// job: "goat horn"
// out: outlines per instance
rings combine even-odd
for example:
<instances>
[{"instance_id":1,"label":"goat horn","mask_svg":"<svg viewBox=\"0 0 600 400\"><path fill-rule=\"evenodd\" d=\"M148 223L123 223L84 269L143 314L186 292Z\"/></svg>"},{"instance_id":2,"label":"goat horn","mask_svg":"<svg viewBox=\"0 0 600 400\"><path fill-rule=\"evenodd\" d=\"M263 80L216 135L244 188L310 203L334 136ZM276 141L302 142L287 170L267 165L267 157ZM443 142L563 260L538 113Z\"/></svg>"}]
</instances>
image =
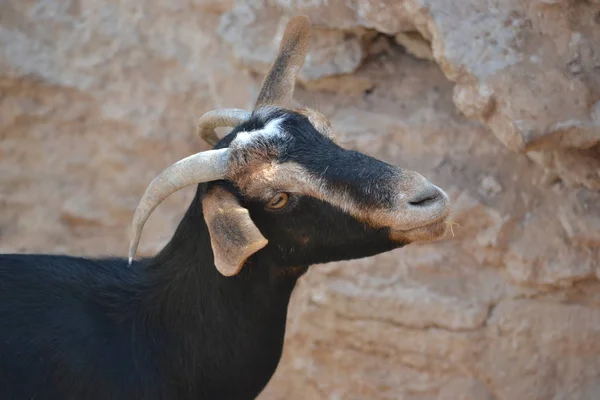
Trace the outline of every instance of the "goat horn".
<instances>
[{"instance_id":1,"label":"goat horn","mask_svg":"<svg viewBox=\"0 0 600 400\"><path fill-rule=\"evenodd\" d=\"M289 20L286 26L280 42L276 58L271 67L264 80L254 107L255 110L264 106L279 106L284 107L289 104L292 99L296 78L300 70L304 63L310 44L311 27L310 20L305 16L296 16Z\"/></svg>"},{"instance_id":2,"label":"goat horn","mask_svg":"<svg viewBox=\"0 0 600 400\"><path fill-rule=\"evenodd\" d=\"M139 243L143 227L150 215L159 204L171 194L190 185L222 179L226 174L230 150L226 149L211 150L198 153L185 158L164 169L159 175L155 177L146 190L135 211L132 224L132 236L129 251L129 266L131 264Z\"/></svg>"},{"instance_id":3,"label":"goat horn","mask_svg":"<svg viewBox=\"0 0 600 400\"><path fill-rule=\"evenodd\" d=\"M251 113L245 110L232 108L215 110L206 113L198 120L197 127L197 132L202 139L212 146L216 145L219 140L214 128L221 127L234 127L245 121L250 117Z\"/></svg>"}]
</instances>

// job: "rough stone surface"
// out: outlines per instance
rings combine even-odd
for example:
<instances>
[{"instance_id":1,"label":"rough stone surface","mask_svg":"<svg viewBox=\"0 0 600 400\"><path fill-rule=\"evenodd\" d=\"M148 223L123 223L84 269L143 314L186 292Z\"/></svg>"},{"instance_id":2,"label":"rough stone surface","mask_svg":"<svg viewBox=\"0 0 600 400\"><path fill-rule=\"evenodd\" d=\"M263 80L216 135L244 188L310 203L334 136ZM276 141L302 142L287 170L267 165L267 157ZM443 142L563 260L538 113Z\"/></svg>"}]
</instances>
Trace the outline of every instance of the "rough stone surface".
<instances>
[{"instance_id":1,"label":"rough stone surface","mask_svg":"<svg viewBox=\"0 0 600 400\"><path fill-rule=\"evenodd\" d=\"M234 7L222 17L224 21L235 21L259 31L268 25L269 13L306 13L317 25L332 29L360 32L365 28L391 35L411 53L420 58L433 59L439 64L446 77L454 82L454 103L463 114L488 126L500 141L512 151L542 151L549 154L531 158L569 183L595 189L600 187L600 170L596 161L591 167L582 161L590 150L597 156L600 139L600 2L581 1L467 0L450 7L445 0L346 0L278 1L246 0L236 2ZM304 74L303 79L316 79L357 69L360 51L359 42L365 46L365 41L353 40L334 45L335 38L322 39L324 48L335 47L334 51L320 51L320 67L309 65ZM257 57L270 57L274 49L267 51L264 46L266 40L260 35L245 35L246 29L229 29L226 35L242 63L252 67ZM574 151L584 152L577 162L568 155ZM261 48L260 56L248 48ZM574 168L564 168L565 161Z\"/></svg>"},{"instance_id":2,"label":"rough stone surface","mask_svg":"<svg viewBox=\"0 0 600 400\"><path fill-rule=\"evenodd\" d=\"M452 5L439 1L252 1L245 20L239 3L191 0L138 2L5 0L0 15L0 251L72 253L78 255L125 255L131 215L147 184L165 165L207 147L194 134L194 122L203 112L218 107L251 107L262 78L260 74L274 53L283 20L291 8L299 7L320 25L296 101L320 108L331 120L340 143L422 173L447 190L454 202L455 237L439 243L413 245L369 259L315 266L300 281L292 300L283 359L277 372L260 399L557 400L600 399L600 216L598 121L598 82L591 59L598 56L598 30L591 29L598 2L499 2L470 0ZM194 193L191 188L171 196L150 218L141 243L139 255L153 254L168 240ZM407 37L431 41L434 62L415 58L395 43ZM533 147L528 155L512 151L515 143ZM582 66L565 67L577 51Z\"/></svg>"},{"instance_id":3,"label":"rough stone surface","mask_svg":"<svg viewBox=\"0 0 600 400\"><path fill-rule=\"evenodd\" d=\"M218 32L230 46L233 57L244 66L263 72L267 70L274 58L287 20L284 15L278 8L256 9L251 2L243 2L231 12L224 15L221 21ZM299 74L299 80L304 81L311 81L336 75L350 73L358 68L364 57L363 40L364 30L358 30L351 32L316 27L312 32L310 49L303 68Z\"/></svg>"}]
</instances>

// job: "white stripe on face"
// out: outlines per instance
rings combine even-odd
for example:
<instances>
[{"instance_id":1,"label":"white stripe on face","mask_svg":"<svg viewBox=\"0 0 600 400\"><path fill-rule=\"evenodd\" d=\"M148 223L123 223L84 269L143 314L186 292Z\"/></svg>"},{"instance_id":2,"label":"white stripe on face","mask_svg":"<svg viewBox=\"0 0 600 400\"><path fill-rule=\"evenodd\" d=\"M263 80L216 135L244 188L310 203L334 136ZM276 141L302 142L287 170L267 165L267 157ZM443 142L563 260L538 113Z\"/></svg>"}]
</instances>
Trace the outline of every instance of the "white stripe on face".
<instances>
[{"instance_id":1,"label":"white stripe on face","mask_svg":"<svg viewBox=\"0 0 600 400\"><path fill-rule=\"evenodd\" d=\"M241 148L250 146L258 140L268 140L276 138L285 138L287 134L284 131L281 125L284 119L283 116L269 121L262 129L254 131L244 131L237 133L236 137L230 145L230 148Z\"/></svg>"}]
</instances>

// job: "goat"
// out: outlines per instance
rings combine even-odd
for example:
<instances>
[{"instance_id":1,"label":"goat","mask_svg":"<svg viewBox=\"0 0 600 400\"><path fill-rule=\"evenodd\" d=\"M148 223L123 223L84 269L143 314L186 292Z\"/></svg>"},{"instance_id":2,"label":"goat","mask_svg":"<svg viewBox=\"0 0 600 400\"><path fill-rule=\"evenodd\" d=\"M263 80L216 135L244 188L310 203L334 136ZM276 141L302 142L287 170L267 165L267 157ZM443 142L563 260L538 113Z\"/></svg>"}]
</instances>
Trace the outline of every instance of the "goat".
<instances>
[{"instance_id":1,"label":"goat","mask_svg":"<svg viewBox=\"0 0 600 400\"><path fill-rule=\"evenodd\" d=\"M311 108L290 109L297 73L303 64L310 37L310 23L305 16L292 17L285 29L275 61L264 80L253 110L226 109L207 112L198 122L198 132L213 148L182 159L161 172L147 187L133 216L129 259L109 258L89 259L64 255L5 254L0 256L0 398L13 400L202 399L253 399L264 389L279 363L283 345L288 304L295 283L311 265L367 257L404 246L411 242L436 240L446 233L450 204L447 194L420 175L337 145L327 118ZM152 258L134 259L144 224L155 208L169 195L189 185L198 185L196 194L168 244ZM232 127L231 131L221 139L215 134L215 127Z\"/></svg>"}]
</instances>

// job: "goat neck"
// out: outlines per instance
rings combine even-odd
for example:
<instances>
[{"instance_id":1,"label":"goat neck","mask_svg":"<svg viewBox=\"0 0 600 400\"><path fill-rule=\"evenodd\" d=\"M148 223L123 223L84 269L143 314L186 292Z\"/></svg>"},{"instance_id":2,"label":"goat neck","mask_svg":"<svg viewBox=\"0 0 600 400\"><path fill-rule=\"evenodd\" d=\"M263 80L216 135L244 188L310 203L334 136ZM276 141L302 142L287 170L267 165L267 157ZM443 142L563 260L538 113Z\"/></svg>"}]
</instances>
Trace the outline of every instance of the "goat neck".
<instances>
[{"instance_id":1,"label":"goat neck","mask_svg":"<svg viewBox=\"0 0 600 400\"><path fill-rule=\"evenodd\" d=\"M249 259L245 268L237 276L225 277L215 269L208 230L203 217L201 201L206 185L199 185L197 194L169 243L152 259L146 261L144 268L149 278L148 285L144 290L152 292L141 297L145 302L142 306L142 316L151 326L149 331L160 332L161 338L156 342L170 344L156 349L166 373L172 381L182 382L180 399L196 393L217 393L224 398L254 398L264 387L274 372L281 356L289 298L300 274L281 274L279 267L257 257ZM197 382L198 387L183 386L183 382ZM208 365L218 360L228 360L226 364ZM215 352L214 357L206 357L208 349ZM304 272L306 267L295 270Z\"/></svg>"}]
</instances>

